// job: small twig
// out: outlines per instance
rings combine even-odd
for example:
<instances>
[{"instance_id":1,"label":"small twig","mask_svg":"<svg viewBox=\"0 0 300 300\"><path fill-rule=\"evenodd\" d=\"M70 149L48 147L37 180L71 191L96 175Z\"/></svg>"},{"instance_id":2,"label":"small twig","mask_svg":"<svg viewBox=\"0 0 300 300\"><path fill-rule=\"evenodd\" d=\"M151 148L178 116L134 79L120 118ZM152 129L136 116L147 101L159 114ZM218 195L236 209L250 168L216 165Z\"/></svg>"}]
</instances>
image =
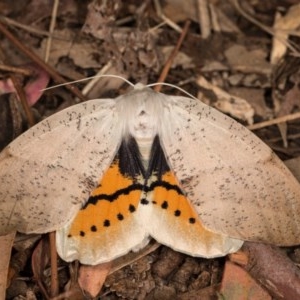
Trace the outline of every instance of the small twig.
<instances>
[{"instance_id":1,"label":"small twig","mask_svg":"<svg viewBox=\"0 0 300 300\"><path fill-rule=\"evenodd\" d=\"M2 64L0 64L0 70L9 72L13 73L17 73L25 76L31 76L32 74L32 70L31 70L24 68L16 67L8 65Z\"/></svg>"},{"instance_id":2,"label":"small twig","mask_svg":"<svg viewBox=\"0 0 300 300\"><path fill-rule=\"evenodd\" d=\"M31 59L35 62L49 74L53 79L56 83L67 83L67 82L62 76L58 74L54 68L47 64L38 56L14 37L14 36L0 21L0 32L2 32L5 36L7 38L21 51L24 53ZM87 100L85 98L80 91L76 86L66 85L67 90L68 89L80 99L83 101Z\"/></svg>"},{"instance_id":3,"label":"small twig","mask_svg":"<svg viewBox=\"0 0 300 300\"><path fill-rule=\"evenodd\" d=\"M273 120L270 120L262 122L247 126L248 129L250 130L254 130L263 128L269 126L285 122L293 120L298 119L300 118L300 112L296 112L298 113L295 113L272 119Z\"/></svg>"},{"instance_id":4,"label":"small twig","mask_svg":"<svg viewBox=\"0 0 300 300\"><path fill-rule=\"evenodd\" d=\"M287 137L288 140L295 140L300 138L300 133L296 133L294 134L288 134ZM280 142L282 141L282 137L276 137L268 139L268 143L273 143Z\"/></svg>"},{"instance_id":5,"label":"small twig","mask_svg":"<svg viewBox=\"0 0 300 300\"><path fill-rule=\"evenodd\" d=\"M154 0L155 9L158 16L168 25L176 31L180 33L182 32L182 29L174 22L168 18L163 14L161 6L159 0Z\"/></svg>"},{"instance_id":6,"label":"small twig","mask_svg":"<svg viewBox=\"0 0 300 300\"><path fill-rule=\"evenodd\" d=\"M206 0L199 0L197 1L198 11L198 16L200 21L199 22L201 31L201 35L203 39L205 39L209 37L211 33L211 26L210 15L208 5L208 1Z\"/></svg>"},{"instance_id":7,"label":"small twig","mask_svg":"<svg viewBox=\"0 0 300 300\"><path fill-rule=\"evenodd\" d=\"M20 83L18 78L14 75L12 73L11 78L11 79L13 83L17 94L22 104L22 106L24 110L27 117L28 123L30 127L31 127L36 124L31 110L28 104L28 103L25 92Z\"/></svg>"},{"instance_id":8,"label":"small twig","mask_svg":"<svg viewBox=\"0 0 300 300\"><path fill-rule=\"evenodd\" d=\"M50 35L47 40L46 44L45 57L45 62L48 62L50 54L51 45L52 41L52 34L53 34L56 22L57 12L59 4L59 0L54 0L54 1L51 18L50 26L49 31Z\"/></svg>"},{"instance_id":9,"label":"small twig","mask_svg":"<svg viewBox=\"0 0 300 300\"><path fill-rule=\"evenodd\" d=\"M53 39L66 40L66 38L62 36L56 35L58 34L53 35L46 31L41 30L33 28L32 26L25 25L7 17L1 16L0 17L0 21L8 25L14 26L15 27L20 28L28 32L41 36L51 36Z\"/></svg>"},{"instance_id":10,"label":"small twig","mask_svg":"<svg viewBox=\"0 0 300 300\"><path fill-rule=\"evenodd\" d=\"M51 297L54 297L58 295L59 294L58 277L57 258L56 244L55 237L55 232L51 232L49 233L50 251L51 271L51 289L50 293Z\"/></svg>"},{"instance_id":11,"label":"small twig","mask_svg":"<svg viewBox=\"0 0 300 300\"><path fill-rule=\"evenodd\" d=\"M99 80L102 77L100 76L106 74L106 73L112 66L112 62L110 61L94 76L97 76L87 83L86 86L82 89L82 93L83 95L87 95L93 88Z\"/></svg>"},{"instance_id":12,"label":"small twig","mask_svg":"<svg viewBox=\"0 0 300 300\"><path fill-rule=\"evenodd\" d=\"M182 44L184 39L186 36L191 22L189 21L190 20L186 21L182 32L175 47L172 52L167 61L164 67L158 80L158 82L164 82L166 77L173 62L173 61L177 54ZM161 85L156 85L158 86L155 86L154 90L158 92L162 89Z\"/></svg>"}]
</instances>

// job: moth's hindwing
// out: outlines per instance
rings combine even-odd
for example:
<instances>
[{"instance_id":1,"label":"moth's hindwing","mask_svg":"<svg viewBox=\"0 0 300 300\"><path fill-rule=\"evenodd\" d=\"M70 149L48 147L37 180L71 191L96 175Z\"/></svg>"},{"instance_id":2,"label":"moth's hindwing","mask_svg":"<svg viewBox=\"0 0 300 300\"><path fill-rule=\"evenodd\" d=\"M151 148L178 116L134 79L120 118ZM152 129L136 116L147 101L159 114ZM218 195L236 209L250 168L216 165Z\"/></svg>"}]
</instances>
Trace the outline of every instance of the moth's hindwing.
<instances>
[{"instance_id":1,"label":"moth's hindwing","mask_svg":"<svg viewBox=\"0 0 300 300\"><path fill-rule=\"evenodd\" d=\"M161 141L171 168L175 173L188 197L194 206L206 228L219 233L238 239L270 243L285 246L299 244L300 240L300 185L291 173L270 148L251 132L236 121L199 101L182 97L169 96L168 101L175 103L165 115L165 119L171 120L167 123L163 123L161 129Z\"/></svg>"},{"instance_id":2,"label":"moth's hindwing","mask_svg":"<svg viewBox=\"0 0 300 300\"><path fill-rule=\"evenodd\" d=\"M84 207L80 210L73 222L57 233L58 252L63 259L70 261L77 259L86 264L94 264L111 260L127 252L144 244L150 235L158 241L175 249L195 256L210 257L218 256L235 251L241 246L242 242L209 231L204 228L197 214L178 185L177 180L167 164L164 154L157 136L153 144L148 168L144 169L136 142L132 137L130 142L123 141L117 156L102 178L100 184L92 193Z\"/></svg>"},{"instance_id":3,"label":"moth's hindwing","mask_svg":"<svg viewBox=\"0 0 300 300\"><path fill-rule=\"evenodd\" d=\"M161 243L174 249L188 254L194 256L207 257L214 257L237 251L241 246L243 242L239 240L230 238L224 235L215 233L206 229L203 224L194 208L180 186L173 171L169 167L158 137L156 137L153 144L149 168L152 175L148 180L147 185L147 192L144 196L147 201L141 201L140 209L142 217L148 229L148 234Z\"/></svg>"},{"instance_id":4,"label":"moth's hindwing","mask_svg":"<svg viewBox=\"0 0 300 300\"><path fill-rule=\"evenodd\" d=\"M57 232L57 248L58 252L63 259L67 261L79 260L85 264L95 264L101 262L110 261L114 258L125 254L138 245L146 243L148 239L145 230L137 216L137 212L142 193L144 186L144 181L138 157L136 157L138 149L134 139L129 143L123 141L119 150L114 160L101 179L99 185L91 194L87 202L84 206L78 213L74 220L64 228Z\"/></svg>"}]
</instances>

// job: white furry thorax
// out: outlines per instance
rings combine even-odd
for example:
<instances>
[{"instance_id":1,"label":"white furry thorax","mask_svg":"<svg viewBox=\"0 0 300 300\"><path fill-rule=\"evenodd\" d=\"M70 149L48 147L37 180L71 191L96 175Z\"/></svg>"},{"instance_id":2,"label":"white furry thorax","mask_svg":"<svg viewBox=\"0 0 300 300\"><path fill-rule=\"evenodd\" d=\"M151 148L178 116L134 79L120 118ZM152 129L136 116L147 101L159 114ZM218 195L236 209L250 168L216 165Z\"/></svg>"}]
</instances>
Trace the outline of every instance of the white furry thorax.
<instances>
[{"instance_id":1,"label":"white furry thorax","mask_svg":"<svg viewBox=\"0 0 300 300\"><path fill-rule=\"evenodd\" d=\"M118 114L120 126L122 133L122 137L126 139L130 136L134 137L138 144L142 155L146 159L147 159L154 137L161 132L162 121L165 117L165 113L169 110L170 101L166 100L164 95L156 92L140 84L135 86L133 91L116 99L116 106Z\"/></svg>"}]
</instances>

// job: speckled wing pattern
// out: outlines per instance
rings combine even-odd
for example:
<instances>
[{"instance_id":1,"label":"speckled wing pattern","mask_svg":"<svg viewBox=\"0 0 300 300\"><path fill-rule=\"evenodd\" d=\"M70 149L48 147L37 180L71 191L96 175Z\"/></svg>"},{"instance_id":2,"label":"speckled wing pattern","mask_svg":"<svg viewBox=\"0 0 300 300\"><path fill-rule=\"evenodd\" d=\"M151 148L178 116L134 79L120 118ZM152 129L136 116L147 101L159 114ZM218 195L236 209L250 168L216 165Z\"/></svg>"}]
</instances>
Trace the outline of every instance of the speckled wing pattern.
<instances>
[{"instance_id":1,"label":"speckled wing pattern","mask_svg":"<svg viewBox=\"0 0 300 300\"><path fill-rule=\"evenodd\" d=\"M98 183L98 179L112 162L112 156L117 150L121 139L120 132L114 129L117 125L115 118L115 101L110 99L93 100L70 107L42 121L17 138L0 153L0 234L5 234L13 230L17 230L26 233L43 233L59 229L74 216L88 197L91 191Z\"/></svg>"},{"instance_id":2,"label":"speckled wing pattern","mask_svg":"<svg viewBox=\"0 0 300 300\"><path fill-rule=\"evenodd\" d=\"M269 243L284 246L299 244L300 240L300 186L298 182L283 163L272 151L269 147L245 127L227 116L199 101L182 97L171 97L167 98L174 103L172 110L167 112L166 119L175 121L167 127L162 127L161 141L169 163L187 196L193 204L206 228L238 239Z\"/></svg>"},{"instance_id":3,"label":"speckled wing pattern","mask_svg":"<svg viewBox=\"0 0 300 300\"><path fill-rule=\"evenodd\" d=\"M136 85L134 91L114 99L93 100L71 107L44 120L15 140L0 155L0 234L5 234L13 230L30 233L41 233L57 230L57 249L62 258L68 261L78 259L87 265L108 261L146 244L150 237L174 249L194 256L211 257L225 255L240 248L244 240L259 241L281 245L294 245L300 243L300 185L284 165L267 146L243 126L225 115L195 99L169 96L155 92L141 85Z\"/></svg>"},{"instance_id":4,"label":"speckled wing pattern","mask_svg":"<svg viewBox=\"0 0 300 300\"><path fill-rule=\"evenodd\" d=\"M144 167L136 140L132 136L127 140L123 140L119 150L113 162L101 179L99 185L91 194L87 202L72 222L57 232L57 249L60 256L67 261L79 260L84 264L96 264L110 260L145 245L149 240L150 235L158 241L179 251L197 256L214 257L238 250L242 246L242 241L229 238L223 235L217 234L204 228L197 214L180 188L174 175L167 163L157 135L153 142L148 167Z\"/></svg>"}]
</instances>

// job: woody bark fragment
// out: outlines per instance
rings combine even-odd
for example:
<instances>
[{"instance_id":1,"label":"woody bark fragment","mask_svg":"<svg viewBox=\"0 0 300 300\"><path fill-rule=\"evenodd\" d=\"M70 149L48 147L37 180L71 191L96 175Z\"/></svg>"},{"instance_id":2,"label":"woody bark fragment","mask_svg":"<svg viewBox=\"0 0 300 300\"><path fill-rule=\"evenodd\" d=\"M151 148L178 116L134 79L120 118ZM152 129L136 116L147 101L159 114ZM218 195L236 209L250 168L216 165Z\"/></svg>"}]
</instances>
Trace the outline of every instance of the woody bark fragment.
<instances>
[{"instance_id":1,"label":"woody bark fragment","mask_svg":"<svg viewBox=\"0 0 300 300\"><path fill-rule=\"evenodd\" d=\"M300 299L300 271L296 266L279 248L264 244L259 243L245 242L242 249L248 254L248 261L244 267L250 274L254 278L268 290L271 295L277 299Z\"/></svg>"}]
</instances>

